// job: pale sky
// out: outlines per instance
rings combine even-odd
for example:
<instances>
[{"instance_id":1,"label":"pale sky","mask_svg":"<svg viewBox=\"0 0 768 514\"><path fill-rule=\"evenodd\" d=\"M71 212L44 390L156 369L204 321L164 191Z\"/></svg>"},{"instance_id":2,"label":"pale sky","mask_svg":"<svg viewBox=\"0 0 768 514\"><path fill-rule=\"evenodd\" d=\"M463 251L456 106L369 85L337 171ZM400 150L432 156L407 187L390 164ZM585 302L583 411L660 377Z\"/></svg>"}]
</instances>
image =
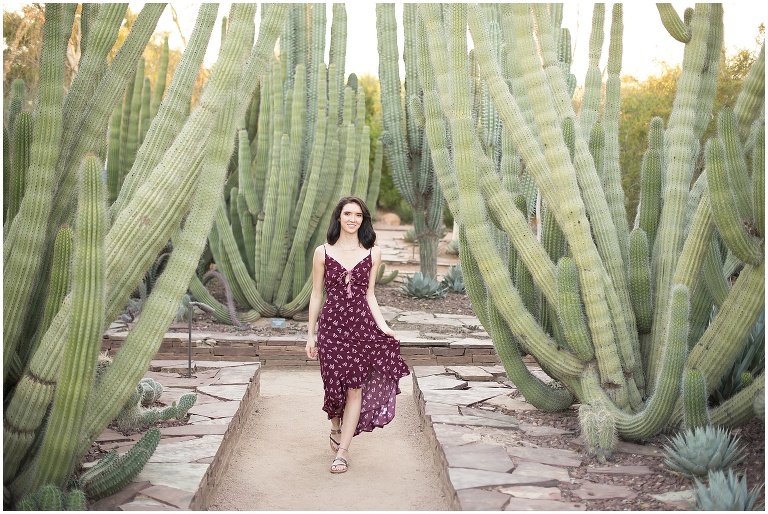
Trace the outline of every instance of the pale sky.
<instances>
[{"instance_id":1,"label":"pale sky","mask_svg":"<svg viewBox=\"0 0 768 514\"><path fill-rule=\"evenodd\" d=\"M622 75L632 75L641 80L660 71L660 63L664 61L673 66L682 62L684 45L674 40L663 27L654 3L642 1L624 2L624 53L622 63ZM378 76L378 60L375 17L375 2L368 0L359 0L347 3L348 34L345 73L370 74ZM741 48L759 50L755 42L759 24L766 21L766 7L762 2L740 1L724 1L725 47L729 55ZM579 84L583 84L588 62L588 45L593 3L565 2L563 26L571 29L572 47L574 52L572 70ZM173 2L185 37L190 37L200 2ZM182 43L172 19L170 9L166 9L158 24L158 31L170 31L170 44L172 48L183 49ZM206 58L206 64L211 64L217 54L220 37L220 23L216 23ZM601 71L605 67L609 37L611 4L606 4L605 45L600 63ZM221 2L218 15L219 19L228 13L232 2ZM333 4L327 3L327 38L329 39ZM398 24L402 32L402 1L395 4ZM4 10L13 9L28 2L3 1ZM673 5L680 14L691 3L673 2ZM131 9L137 12L144 2L130 2ZM402 57L402 33L397 46ZM403 73L401 56L401 79Z\"/></svg>"},{"instance_id":2,"label":"pale sky","mask_svg":"<svg viewBox=\"0 0 768 514\"><path fill-rule=\"evenodd\" d=\"M660 62L665 61L673 66L682 62L684 45L673 39L662 26L655 3L633 1L624 3L624 56L622 62L622 75L631 75L643 79L660 71ZM375 14L375 2L367 0L346 3L348 32L346 62L346 74L353 72L359 75L368 73L378 76L378 59ZM725 48L729 55L741 48L760 50L755 42L758 32L758 25L766 21L766 8L764 3L741 1L724 1ZM593 3L565 2L563 26L570 29L574 54L572 70L579 84L583 84L588 62L588 45L591 22ZM200 3L186 2L173 4L177 11L185 37L189 38ZM607 47L609 39L611 4L606 4L605 45L600 63L601 71L607 61ZM177 34L168 8L158 24L159 30L172 30L172 35ZM220 24L216 24L208 54L214 60L218 49ZM332 3L327 3L327 36L329 39L332 16ZM396 2L396 15L399 27L402 32L402 2ZM220 3L219 18L228 13L231 2ZM672 2L681 17L685 8L692 3ZM398 45L401 58L401 79L402 75L402 33ZM138 9L141 3L131 3L131 8ZM181 43L179 38L176 43L180 49Z\"/></svg>"}]
</instances>

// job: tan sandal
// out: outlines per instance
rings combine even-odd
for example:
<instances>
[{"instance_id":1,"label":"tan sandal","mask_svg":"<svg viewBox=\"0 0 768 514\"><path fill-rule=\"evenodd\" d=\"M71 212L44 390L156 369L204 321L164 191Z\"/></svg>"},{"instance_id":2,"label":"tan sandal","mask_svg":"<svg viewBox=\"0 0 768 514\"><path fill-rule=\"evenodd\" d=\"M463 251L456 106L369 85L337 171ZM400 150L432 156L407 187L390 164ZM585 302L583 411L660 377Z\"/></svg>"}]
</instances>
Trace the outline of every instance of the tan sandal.
<instances>
[{"instance_id":1,"label":"tan sandal","mask_svg":"<svg viewBox=\"0 0 768 514\"><path fill-rule=\"evenodd\" d=\"M335 430L331 429L329 438L330 440L329 444L333 452L338 452L339 446L340 448L340 443L333 438L333 435L339 435L342 433L341 429Z\"/></svg>"}]
</instances>

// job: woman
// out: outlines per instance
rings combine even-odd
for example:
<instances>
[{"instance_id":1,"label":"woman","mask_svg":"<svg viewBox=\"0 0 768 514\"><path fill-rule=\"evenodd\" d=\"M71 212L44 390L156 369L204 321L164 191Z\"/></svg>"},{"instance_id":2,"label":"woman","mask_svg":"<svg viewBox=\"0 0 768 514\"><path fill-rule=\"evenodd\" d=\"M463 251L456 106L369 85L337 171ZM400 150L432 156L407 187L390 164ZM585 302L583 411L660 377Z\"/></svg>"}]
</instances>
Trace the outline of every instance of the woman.
<instances>
[{"instance_id":1,"label":"woman","mask_svg":"<svg viewBox=\"0 0 768 514\"><path fill-rule=\"evenodd\" d=\"M327 233L327 243L316 248L313 258L313 287L309 306L308 337L306 348L308 358L315 359L319 356L325 395L323 408L331 422L330 447L337 454L331 465L331 473L346 473L348 449L354 435L386 425L393 419L395 411L395 396L400 393L397 380L410 373L400 355L399 342L393 330L386 324L374 295L376 276L381 260L381 251L375 244L376 237L368 209L360 198L349 196L341 199L335 207ZM316 344L314 335L316 322L318 326ZM323 285L327 296L323 305Z\"/></svg>"}]
</instances>

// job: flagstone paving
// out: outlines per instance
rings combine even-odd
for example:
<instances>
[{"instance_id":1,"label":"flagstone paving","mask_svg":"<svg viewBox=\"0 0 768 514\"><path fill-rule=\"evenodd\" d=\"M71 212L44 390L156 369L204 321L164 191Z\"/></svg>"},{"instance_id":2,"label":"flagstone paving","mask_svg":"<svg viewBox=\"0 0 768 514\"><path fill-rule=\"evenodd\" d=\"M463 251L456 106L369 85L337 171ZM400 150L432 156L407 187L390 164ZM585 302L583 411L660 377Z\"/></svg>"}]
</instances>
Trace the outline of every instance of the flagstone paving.
<instances>
[{"instance_id":1,"label":"flagstone paving","mask_svg":"<svg viewBox=\"0 0 768 514\"><path fill-rule=\"evenodd\" d=\"M489 409L500 407L513 412L534 409L523 399L509 397L515 387L505 379L502 366L451 366L414 366L414 395L431 437L439 461L443 468L441 475L446 483L446 489L453 492L452 502L455 510L479 511L498 510L549 510L554 511L587 510L589 501L618 498L630 501L638 495L627 486L609 484L609 476L619 474L641 477L654 473L646 466L605 466L588 468L588 478L579 478L570 471L582 466L581 440L574 435L574 450L539 447L526 442L527 436L567 435L571 432L554 427L518 423L514 416ZM653 497L673 508L685 507L690 495L668 494ZM649 455L659 455L659 450L630 443L620 443L618 451L636 453L640 450ZM464 380L468 385L462 390L438 388L443 385L456 384ZM539 376L547 376L536 366L530 363L529 370ZM564 499L561 487L570 489L570 499Z\"/></svg>"}]
</instances>

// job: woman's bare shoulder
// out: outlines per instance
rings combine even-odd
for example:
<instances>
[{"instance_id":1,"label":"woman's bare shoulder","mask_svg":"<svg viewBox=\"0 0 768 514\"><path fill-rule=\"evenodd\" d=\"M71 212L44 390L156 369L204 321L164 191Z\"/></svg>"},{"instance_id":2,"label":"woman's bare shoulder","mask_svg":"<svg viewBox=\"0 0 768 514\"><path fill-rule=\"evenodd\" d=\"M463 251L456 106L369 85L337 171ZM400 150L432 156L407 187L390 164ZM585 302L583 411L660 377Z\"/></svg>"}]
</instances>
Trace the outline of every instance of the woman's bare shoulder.
<instances>
[{"instance_id":1,"label":"woman's bare shoulder","mask_svg":"<svg viewBox=\"0 0 768 514\"><path fill-rule=\"evenodd\" d=\"M314 251L314 255L313 253L314 258L324 258L325 254L325 245L319 245Z\"/></svg>"}]
</instances>

